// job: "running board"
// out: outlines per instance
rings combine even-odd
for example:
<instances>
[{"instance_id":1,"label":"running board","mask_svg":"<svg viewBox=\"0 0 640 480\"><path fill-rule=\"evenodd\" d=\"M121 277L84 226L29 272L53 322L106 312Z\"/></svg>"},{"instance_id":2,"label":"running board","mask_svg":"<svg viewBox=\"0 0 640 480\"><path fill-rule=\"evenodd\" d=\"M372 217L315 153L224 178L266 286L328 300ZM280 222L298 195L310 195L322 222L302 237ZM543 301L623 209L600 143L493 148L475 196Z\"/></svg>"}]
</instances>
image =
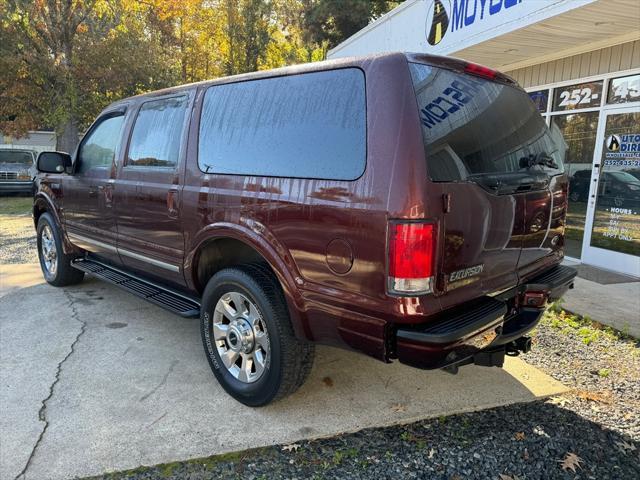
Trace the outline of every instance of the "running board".
<instances>
[{"instance_id":1,"label":"running board","mask_svg":"<svg viewBox=\"0 0 640 480\"><path fill-rule=\"evenodd\" d=\"M75 268L119 287L135 295L174 313L186 318L195 318L200 316L200 305L197 301L150 282L131 275L127 273L91 259L86 258L82 258L71 261L71 265Z\"/></svg>"}]
</instances>

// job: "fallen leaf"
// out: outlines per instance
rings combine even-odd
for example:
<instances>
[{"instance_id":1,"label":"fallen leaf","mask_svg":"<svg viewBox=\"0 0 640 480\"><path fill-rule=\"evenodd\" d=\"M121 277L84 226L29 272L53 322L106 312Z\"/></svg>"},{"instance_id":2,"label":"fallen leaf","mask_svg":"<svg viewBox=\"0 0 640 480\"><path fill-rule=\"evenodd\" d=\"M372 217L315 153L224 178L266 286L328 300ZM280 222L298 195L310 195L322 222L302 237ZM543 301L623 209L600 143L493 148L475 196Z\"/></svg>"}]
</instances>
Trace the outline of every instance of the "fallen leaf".
<instances>
[{"instance_id":1,"label":"fallen leaf","mask_svg":"<svg viewBox=\"0 0 640 480\"><path fill-rule=\"evenodd\" d=\"M432 459L433 458L435 454L435 450L433 448L431 449L430 450L428 454L428 459Z\"/></svg>"},{"instance_id":2,"label":"fallen leaf","mask_svg":"<svg viewBox=\"0 0 640 480\"><path fill-rule=\"evenodd\" d=\"M401 413L402 412L406 412L407 408L406 405L398 403L399 404L396 404L392 405L391 409L395 412Z\"/></svg>"},{"instance_id":3,"label":"fallen leaf","mask_svg":"<svg viewBox=\"0 0 640 480\"><path fill-rule=\"evenodd\" d=\"M565 471L570 470L574 473L576 473L576 468L582 468L580 464L583 460L574 453L571 452L566 454L565 458L557 461L561 464L561 468Z\"/></svg>"},{"instance_id":4,"label":"fallen leaf","mask_svg":"<svg viewBox=\"0 0 640 480\"><path fill-rule=\"evenodd\" d=\"M515 440L517 441L521 441L525 440L526 437L524 432L516 432L514 436Z\"/></svg>"},{"instance_id":5,"label":"fallen leaf","mask_svg":"<svg viewBox=\"0 0 640 480\"><path fill-rule=\"evenodd\" d=\"M514 478L508 475L504 474L499 474L499 476L500 480L514 480Z\"/></svg>"},{"instance_id":6,"label":"fallen leaf","mask_svg":"<svg viewBox=\"0 0 640 480\"><path fill-rule=\"evenodd\" d=\"M298 450L301 446L300 444L292 443L294 444L285 445L282 447L282 451L290 451L288 452L294 451L294 452Z\"/></svg>"},{"instance_id":7,"label":"fallen leaf","mask_svg":"<svg viewBox=\"0 0 640 480\"><path fill-rule=\"evenodd\" d=\"M611 404L613 399L613 394L609 391L602 391L578 390L576 393L577 397L583 400L596 402L608 404Z\"/></svg>"},{"instance_id":8,"label":"fallen leaf","mask_svg":"<svg viewBox=\"0 0 640 480\"><path fill-rule=\"evenodd\" d=\"M328 387L333 387L333 380L329 377L324 377L322 380L323 383Z\"/></svg>"}]
</instances>

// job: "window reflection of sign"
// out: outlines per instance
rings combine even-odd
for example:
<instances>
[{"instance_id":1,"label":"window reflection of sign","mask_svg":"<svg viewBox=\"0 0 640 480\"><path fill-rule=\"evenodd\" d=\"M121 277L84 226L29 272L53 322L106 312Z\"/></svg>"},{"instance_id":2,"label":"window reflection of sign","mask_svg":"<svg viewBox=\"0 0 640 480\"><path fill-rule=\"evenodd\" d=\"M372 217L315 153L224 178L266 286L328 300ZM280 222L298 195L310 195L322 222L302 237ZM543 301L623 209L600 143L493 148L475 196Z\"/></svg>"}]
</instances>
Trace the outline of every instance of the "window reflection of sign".
<instances>
[{"instance_id":1,"label":"window reflection of sign","mask_svg":"<svg viewBox=\"0 0 640 480\"><path fill-rule=\"evenodd\" d=\"M617 78L610 81L607 98L607 103L612 104L617 104L640 101L640 75L633 75L619 78Z\"/></svg>"},{"instance_id":2,"label":"window reflection of sign","mask_svg":"<svg viewBox=\"0 0 640 480\"><path fill-rule=\"evenodd\" d=\"M603 85L603 81L594 82L572 85L555 89L554 94L553 109L557 111L571 110L595 107L599 106L601 102L602 89Z\"/></svg>"},{"instance_id":3,"label":"window reflection of sign","mask_svg":"<svg viewBox=\"0 0 640 480\"><path fill-rule=\"evenodd\" d=\"M421 123L426 127L430 129L444 120L451 114L458 112L467 103L480 91L481 83L469 78L460 77L452 82L444 89L440 95L420 109Z\"/></svg>"},{"instance_id":4,"label":"window reflection of sign","mask_svg":"<svg viewBox=\"0 0 640 480\"><path fill-rule=\"evenodd\" d=\"M538 91L528 92L531 99L536 106L537 110L542 113L547 111L548 103L548 98L549 90L542 90Z\"/></svg>"}]
</instances>

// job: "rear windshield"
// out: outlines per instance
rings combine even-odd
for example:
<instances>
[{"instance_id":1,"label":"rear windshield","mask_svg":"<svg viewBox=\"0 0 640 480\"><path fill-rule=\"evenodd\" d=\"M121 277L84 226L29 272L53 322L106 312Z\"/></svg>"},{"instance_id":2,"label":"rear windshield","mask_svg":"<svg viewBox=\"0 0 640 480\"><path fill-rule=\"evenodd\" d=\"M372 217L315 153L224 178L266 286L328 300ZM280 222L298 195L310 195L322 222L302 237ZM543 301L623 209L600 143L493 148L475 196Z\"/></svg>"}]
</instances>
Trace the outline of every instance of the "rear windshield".
<instances>
[{"instance_id":1,"label":"rear windshield","mask_svg":"<svg viewBox=\"0 0 640 480\"><path fill-rule=\"evenodd\" d=\"M518 88L428 65L409 63L419 109L429 175L433 181L465 181L488 175L513 174L543 171L550 175L561 173L564 169L563 164L565 144L559 131L554 134L548 128L527 93Z\"/></svg>"},{"instance_id":2,"label":"rear windshield","mask_svg":"<svg viewBox=\"0 0 640 480\"><path fill-rule=\"evenodd\" d=\"M30 152L18 151L0 150L0 163L9 163L26 164L30 164L34 161Z\"/></svg>"}]
</instances>

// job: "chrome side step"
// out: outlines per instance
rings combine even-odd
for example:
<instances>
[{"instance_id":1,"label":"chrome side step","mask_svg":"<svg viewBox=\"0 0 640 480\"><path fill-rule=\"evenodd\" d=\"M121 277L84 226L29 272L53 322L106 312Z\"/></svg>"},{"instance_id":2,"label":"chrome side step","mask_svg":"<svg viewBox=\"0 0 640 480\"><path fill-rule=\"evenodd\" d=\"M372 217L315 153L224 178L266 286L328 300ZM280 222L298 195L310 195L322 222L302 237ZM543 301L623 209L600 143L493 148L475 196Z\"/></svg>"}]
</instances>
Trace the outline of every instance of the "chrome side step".
<instances>
[{"instance_id":1,"label":"chrome side step","mask_svg":"<svg viewBox=\"0 0 640 480\"><path fill-rule=\"evenodd\" d=\"M75 268L115 285L135 295L183 317L190 318L197 318L200 314L200 303L196 300L172 291L168 289L129 274L92 259L88 258L82 258L72 261L71 265Z\"/></svg>"}]
</instances>

